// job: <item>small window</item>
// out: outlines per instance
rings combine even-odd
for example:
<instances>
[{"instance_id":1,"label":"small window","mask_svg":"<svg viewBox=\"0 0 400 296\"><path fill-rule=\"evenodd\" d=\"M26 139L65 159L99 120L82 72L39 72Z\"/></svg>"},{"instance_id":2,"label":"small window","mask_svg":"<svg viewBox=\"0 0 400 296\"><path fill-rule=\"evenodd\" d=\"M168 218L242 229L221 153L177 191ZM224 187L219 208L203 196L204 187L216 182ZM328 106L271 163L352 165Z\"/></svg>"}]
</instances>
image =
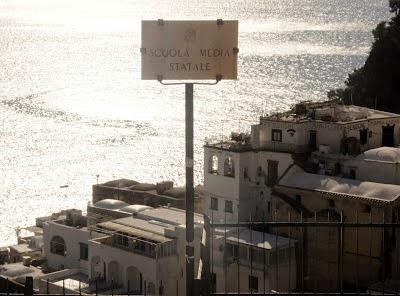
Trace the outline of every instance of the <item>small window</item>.
<instances>
[{"instance_id":1,"label":"small window","mask_svg":"<svg viewBox=\"0 0 400 296\"><path fill-rule=\"evenodd\" d=\"M211 202L210 209L212 210L216 210L217 212L218 208L218 199L214 197L211 197Z\"/></svg>"},{"instance_id":2,"label":"small window","mask_svg":"<svg viewBox=\"0 0 400 296\"><path fill-rule=\"evenodd\" d=\"M267 185L270 187L274 186L277 183L278 179L278 168L279 162L275 160L267 160L268 175L267 176Z\"/></svg>"},{"instance_id":3,"label":"small window","mask_svg":"<svg viewBox=\"0 0 400 296\"><path fill-rule=\"evenodd\" d=\"M272 141L278 142L282 142L282 130L274 129L272 129Z\"/></svg>"},{"instance_id":4,"label":"small window","mask_svg":"<svg viewBox=\"0 0 400 296\"><path fill-rule=\"evenodd\" d=\"M50 244L50 251L51 253L63 256L66 256L66 247L65 242L63 238L59 236L55 236L51 239Z\"/></svg>"},{"instance_id":5,"label":"small window","mask_svg":"<svg viewBox=\"0 0 400 296\"><path fill-rule=\"evenodd\" d=\"M368 139L368 129L364 129L360 130L360 143L361 145L365 145L367 143Z\"/></svg>"},{"instance_id":6,"label":"small window","mask_svg":"<svg viewBox=\"0 0 400 296\"><path fill-rule=\"evenodd\" d=\"M301 195L296 195L295 198L296 198L296 202L297 204L301 204L302 202L302 200Z\"/></svg>"},{"instance_id":7,"label":"small window","mask_svg":"<svg viewBox=\"0 0 400 296\"><path fill-rule=\"evenodd\" d=\"M88 259L88 245L83 243L79 243L80 247L80 259L83 260L87 261Z\"/></svg>"},{"instance_id":8,"label":"small window","mask_svg":"<svg viewBox=\"0 0 400 296\"><path fill-rule=\"evenodd\" d=\"M328 201L329 207L334 208L335 207L335 203L334 200L330 199Z\"/></svg>"},{"instance_id":9,"label":"small window","mask_svg":"<svg viewBox=\"0 0 400 296\"><path fill-rule=\"evenodd\" d=\"M349 174L351 179L356 179L356 169L354 168L350 168Z\"/></svg>"},{"instance_id":10,"label":"small window","mask_svg":"<svg viewBox=\"0 0 400 296\"><path fill-rule=\"evenodd\" d=\"M258 278L253 276L249 275L249 279L248 277L249 283L249 291L252 292L258 292Z\"/></svg>"},{"instance_id":11,"label":"small window","mask_svg":"<svg viewBox=\"0 0 400 296\"><path fill-rule=\"evenodd\" d=\"M235 177L235 172L234 163L232 157L228 156L225 160L224 165L224 175L230 177Z\"/></svg>"},{"instance_id":12,"label":"small window","mask_svg":"<svg viewBox=\"0 0 400 296\"><path fill-rule=\"evenodd\" d=\"M216 155L212 155L210 158L209 163L209 173L214 174L218 174L218 157Z\"/></svg>"},{"instance_id":13,"label":"small window","mask_svg":"<svg viewBox=\"0 0 400 296\"><path fill-rule=\"evenodd\" d=\"M232 257L237 258L239 257L239 246L237 245L235 245L228 243L226 245L226 250L228 255Z\"/></svg>"},{"instance_id":14,"label":"small window","mask_svg":"<svg viewBox=\"0 0 400 296\"><path fill-rule=\"evenodd\" d=\"M225 203L225 212L228 213L233 213L233 205L232 201L226 200Z\"/></svg>"}]
</instances>

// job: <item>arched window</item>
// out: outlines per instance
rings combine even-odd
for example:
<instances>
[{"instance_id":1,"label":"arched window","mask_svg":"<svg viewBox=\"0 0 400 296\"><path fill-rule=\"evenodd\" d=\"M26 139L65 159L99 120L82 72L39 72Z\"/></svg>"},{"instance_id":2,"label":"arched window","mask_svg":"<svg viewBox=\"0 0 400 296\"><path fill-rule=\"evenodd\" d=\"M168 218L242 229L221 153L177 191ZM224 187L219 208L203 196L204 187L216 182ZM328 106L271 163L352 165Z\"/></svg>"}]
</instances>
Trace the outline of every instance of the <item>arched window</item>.
<instances>
[{"instance_id":1,"label":"arched window","mask_svg":"<svg viewBox=\"0 0 400 296\"><path fill-rule=\"evenodd\" d=\"M50 252L54 254L63 255L61 256L66 256L66 247L65 242L63 238L59 236L55 236L51 239L50 244Z\"/></svg>"},{"instance_id":2,"label":"arched window","mask_svg":"<svg viewBox=\"0 0 400 296\"><path fill-rule=\"evenodd\" d=\"M209 173L216 174L218 174L218 157L216 155L212 155L209 160Z\"/></svg>"},{"instance_id":3,"label":"arched window","mask_svg":"<svg viewBox=\"0 0 400 296\"><path fill-rule=\"evenodd\" d=\"M235 172L234 163L232 157L228 156L225 160L224 165L224 175L230 177L235 177Z\"/></svg>"}]
</instances>

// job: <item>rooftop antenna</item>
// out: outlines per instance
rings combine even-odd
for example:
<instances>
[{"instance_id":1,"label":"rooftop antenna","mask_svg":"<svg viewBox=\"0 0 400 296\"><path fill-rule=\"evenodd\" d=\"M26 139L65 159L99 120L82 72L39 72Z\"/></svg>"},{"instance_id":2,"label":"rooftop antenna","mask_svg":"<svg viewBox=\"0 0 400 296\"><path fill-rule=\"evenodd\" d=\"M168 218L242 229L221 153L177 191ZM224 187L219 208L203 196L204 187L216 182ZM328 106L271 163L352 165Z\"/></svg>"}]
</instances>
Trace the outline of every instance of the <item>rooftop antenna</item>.
<instances>
[{"instance_id":1,"label":"rooftop antenna","mask_svg":"<svg viewBox=\"0 0 400 296\"><path fill-rule=\"evenodd\" d=\"M375 102L374 107L376 108L374 108L376 111L377 107L377 95L375 98Z\"/></svg>"}]
</instances>

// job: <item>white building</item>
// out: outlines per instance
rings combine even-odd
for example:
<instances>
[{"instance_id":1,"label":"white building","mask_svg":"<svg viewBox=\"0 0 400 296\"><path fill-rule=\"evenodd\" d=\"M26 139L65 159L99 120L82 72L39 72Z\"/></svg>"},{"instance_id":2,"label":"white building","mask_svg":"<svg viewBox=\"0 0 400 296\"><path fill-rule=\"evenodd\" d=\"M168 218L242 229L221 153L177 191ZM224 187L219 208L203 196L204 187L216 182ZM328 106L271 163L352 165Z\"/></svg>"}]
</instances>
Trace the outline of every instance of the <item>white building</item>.
<instances>
[{"instance_id":1,"label":"white building","mask_svg":"<svg viewBox=\"0 0 400 296\"><path fill-rule=\"evenodd\" d=\"M272 234L259 232L242 227L238 229L225 232L223 228L215 231L211 245L212 249L211 256L211 291L222 293L230 293L239 291L242 293L257 293L274 291L292 291L296 289L297 280L296 275L296 240Z\"/></svg>"},{"instance_id":2,"label":"white building","mask_svg":"<svg viewBox=\"0 0 400 296\"><path fill-rule=\"evenodd\" d=\"M343 177L365 181L392 184L400 184L400 163L400 149L396 147L380 147L365 151L357 156L330 154L318 152L314 152L311 157L313 161L319 165L318 173Z\"/></svg>"},{"instance_id":3,"label":"white building","mask_svg":"<svg viewBox=\"0 0 400 296\"><path fill-rule=\"evenodd\" d=\"M338 175L349 178L399 184L400 180L397 172L399 149L380 146L394 146L400 144L400 115L356 106L344 106L333 102L317 103L300 103L291 111L260 118L260 123L251 127L251 135L233 135L230 141L211 144L207 143L204 147L204 212L215 222L231 222L267 219L271 218L272 200L270 195L271 189L292 164L297 164L306 169L321 174ZM373 171L380 172L379 176L371 177ZM308 152L313 152L311 157L306 156ZM390 173L392 177L385 177Z\"/></svg>"},{"instance_id":4,"label":"white building","mask_svg":"<svg viewBox=\"0 0 400 296\"><path fill-rule=\"evenodd\" d=\"M88 242L90 235L88 228L86 226L86 218L80 210L69 210L64 217L59 217L59 219L47 221L43 223L44 252L47 260L48 267L53 270L58 270L66 268L76 268L84 270L87 270L88 262Z\"/></svg>"},{"instance_id":5,"label":"white building","mask_svg":"<svg viewBox=\"0 0 400 296\"><path fill-rule=\"evenodd\" d=\"M310 103L298 103L294 110L260 118L260 124L252 126L252 147L256 149L266 149L275 151L298 152L312 151L321 149L331 153L356 154L363 151L384 146L394 146L400 144L400 115L366 108L352 105L340 105L334 102Z\"/></svg>"},{"instance_id":6,"label":"white building","mask_svg":"<svg viewBox=\"0 0 400 296\"><path fill-rule=\"evenodd\" d=\"M116 219L109 215L112 210L119 212L124 204L116 204L114 200L110 202L103 202L99 205L108 212L102 219L98 217L101 222L86 227L86 221L79 211L69 212L66 217L44 223L45 252L48 266L55 270L65 270L52 273L43 278L41 289L42 293L60 291L62 282L67 283L69 292L78 293L78 286L85 292L89 291L93 293L97 287L99 293L134 293L152 295L185 295L186 291L185 225L186 215L184 210L166 207L157 208L128 206L124 211L132 211L131 215L127 217ZM199 269L200 251L200 244L203 232L203 219L201 215L195 213L195 271ZM51 282L48 286L47 279Z\"/></svg>"},{"instance_id":7,"label":"white building","mask_svg":"<svg viewBox=\"0 0 400 296\"><path fill-rule=\"evenodd\" d=\"M89 275L91 280L97 279L114 285L120 289L134 293L152 295L185 295L186 280L185 237L185 211L174 208L157 208L140 212L134 217L130 217L113 220L97 224L92 230L105 234L101 237L89 241L89 260L90 264ZM200 244L203 228L201 215L195 214L195 270L197 270L200 256Z\"/></svg>"}]
</instances>

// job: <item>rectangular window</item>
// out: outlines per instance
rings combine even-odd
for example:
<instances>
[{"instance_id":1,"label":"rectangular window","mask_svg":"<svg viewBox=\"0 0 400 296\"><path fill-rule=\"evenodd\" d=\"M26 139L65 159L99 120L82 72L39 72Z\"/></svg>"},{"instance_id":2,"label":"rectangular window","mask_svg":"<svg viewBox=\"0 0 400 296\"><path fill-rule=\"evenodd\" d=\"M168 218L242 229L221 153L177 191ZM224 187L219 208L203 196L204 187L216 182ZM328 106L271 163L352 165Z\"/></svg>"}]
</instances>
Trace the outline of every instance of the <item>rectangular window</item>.
<instances>
[{"instance_id":1,"label":"rectangular window","mask_svg":"<svg viewBox=\"0 0 400 296\"><path fill-rule=\"evenodd\" d=\"M252 292L258 292L258 278L253 276L249 275L249 291Z\"/></svg>"},{"instance_id":2,"label":"rectangular window","mask_svg":"<svg viewBox=\"0 0 400 296\"><path fill-rule=\"evenodd\" d=\"M309 148L313 150L315 150L317 147L317 131L313 130L309 131Z\"/></svg>"},{"instance_id":3,"label":"rectangular window","mask_svg":"<svg viewBox=\"0 0 400 296\"><path fill-rule=\"evenodd\" d=\"M87 261L88 259L88 245L83 243L79 243L80 247L80 259L83 260Z\"/></svg>"},{"instance_id":4,"label":"rectangular window","mask_svg":"<svg viewBox=\"0 0 400 296\"><path fill-rule=\"evenodd\" d=\"M246 179L248 179L248 169L246 166L243 171L243 177Z\"/></svg>"},{"instance_id":5,"label":"rectangular window","mask_svg":"<svg viewBox=\"0 0 400 296\"><path fill-rule=\"evenodd\" d=\"M228 255L232 257L237 258L239 257L239 246L237 245L235 245L228 243L226 245L226 250Z\"/></svg>"},{"instance_id":6,"label":"rectangular window","mask_svg":"<svg viewBox=\"0 0 400 296\"><path fill-rule=\"evenodd\" d=\"M274 129L272 129L272 141L278 142L282 142L282 130Z\"/></svg>"},{"instance_id":7,"label":"rectangular window","mask_svg":"<svg viewBox=\"0 0 400 296\"><path fill-rule=\"evenodd\" d=\"M211 202L210 209L212 210L216 210L217 212L218 208L218 199L214 197L211 197Z\"/></svg>"},{"instance_id":8,"label":"rectangular window","mask_svg":"<svg viewBox=\"0 0 400 296\"><path fill-rule=\"evenodd\" d=\"M360 130L360 143L361 145L365 145L367 143L368 139L368 129L364 129Z\"/></svg>"},{"instance_id":9,"label":"rectangular window","mask_svg":"<svg viewBox=\"0 0 400 296\"><path fill-rule=\"evenodd\" d=\"M278 179L278 166L279 162L275 160L267 160L268 173L267 180L267 185L270 187L274 186L277 183Z\"/></svg>"},{"instance_id":10,"label":"rectangular window","mask_svg":"<svg viewBox=\"0 0 400 296\"><path fill-rule=\"evenodd\" d=\"M226 200L225 203L225 212L228 213L233 213L233 205L232 201Z\"/></svg>"},{"instance_id":11,"label":"rectangular window","mask_svg":"<svg viewBox=\"0 0 400 296\"><path fill-rule=\"evenodd\" d=\"M295 199L297 204L300 205L302 203L302 199L301 195L295 195Z\"/></svg>"},{"instance_id":12,"label":"rectangular window","mask_svg":"<svg viewBox=\"0 0 400 296\"><path fill-rule=\"evenodd\" d=\"M356 179L356 168L350 168L349 174L351 175L349 177L352 179Z\"/></svg>"}]
</instances>

